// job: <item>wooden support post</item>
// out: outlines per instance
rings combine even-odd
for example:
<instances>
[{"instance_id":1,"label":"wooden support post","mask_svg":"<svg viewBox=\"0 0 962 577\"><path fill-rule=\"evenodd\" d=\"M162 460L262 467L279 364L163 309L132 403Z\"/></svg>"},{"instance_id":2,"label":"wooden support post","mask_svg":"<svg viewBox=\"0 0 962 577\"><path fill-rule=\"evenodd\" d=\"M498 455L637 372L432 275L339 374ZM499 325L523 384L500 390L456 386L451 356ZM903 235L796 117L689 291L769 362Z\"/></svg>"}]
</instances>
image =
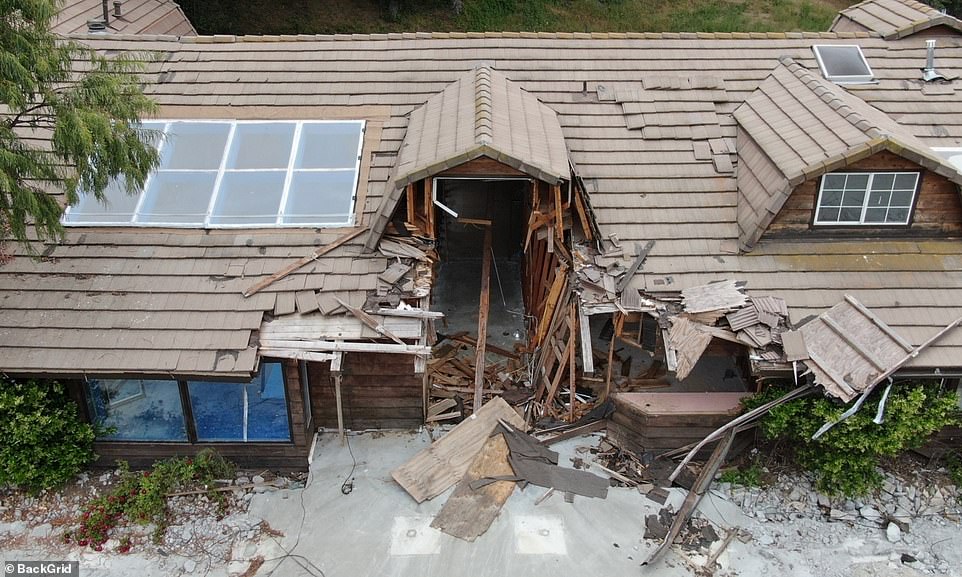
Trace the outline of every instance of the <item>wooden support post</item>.
<instances>
[{"instance_id":1,"label":"wooden support post","mask_svg":"<svg viewBox=\"0 0 962 577\"><path fill-rule=\"evenodd\" d=\"M412 183L407 185L406 189L407 201L407 222L416 226L416 209L414 184Z\"/></svg>"},{"instance_id":2,"label":"wooden support post","mask_svg":"<svg viewBox=\"0 0 962 577\"><path fill-rule=\"evenodd\" d=\"M434 197L433 188L433 179L429 177L424 179L424 196L426 229L425 233L427 237L432 239L436 237L435 224L435 215L433 197Z\"/></svg>"},{"instance_id":3,"label":"wooden support post","mask_svg":"<svg viewBox=\"0 0 962 577\"><path fill-rule=\"evenodd\" d=\"M576 375L576 363L575 346L577 319L575 298L573 296L569 306L569 325L571 344L569 347L569 419L573 423L575 419L575 406L577 402Z\"/></svg>"},{"instance_id":4,"label":"wooden support post","mask_svg":"<svg viewBox=\"0 0 962 577\"><path fill-rule=\"evenodd\" d=\"M612 376L613 362L614 352L616 341L621 332L623 326L624 316L617 311L613 313L612 318L614 329L609 346L606 373L604 394L600 401L607 400L610 395Z\"/></svg>"},{"instance_id":5,"label":"wooden support post","mask_svg":"<svg viewBox=\"0 0 962 577\"><path fill-rule=\"evenodd\" d=\"M552 190L554 201L555 232L559 240L563 240L563 212L561 200L561 188L557 185L553 185Z\"/></svg>"},{"instance_id":6,"label":"wooden support post","mask_svg":"<svg viewBox=\"0 0 962 577\"><path fill-rule=\"evenodd\" d=\"M573 194L575 202L575 207L585 236L588 241L593 241L593 231L588 218L586 209L584 205L583 200L579 192L576 189Z\"/></svg>"},{"instance_id":7,"label":"wooden support post","mask_svg":"<svg viewBox=\"0 0 962 577\"><path fill-rule=\"evenodd\" d=\"M331 362L330 370L334 381L335 391L336 410L337 416L339 438L342 445L345 443L345 430L343 416L342 391L341 392L342 378L342 371L343 353L338 352L335 357Z\"/></svg>"},{"instance_id":8,"label":"wooden support post","mask_svg":"<svg viewBox=\"0 0 962 577\"><path fill-rule=\"evenodd\" d=\"M486 338L489 308L491 259L492 245L492 235L491 226L486 226L485 230L483 246L481 286L476 353L474 385L475 386L473 410L477 412L482 404L482 392L484 381L485 357Z\"/></svg>"}]
</instances>

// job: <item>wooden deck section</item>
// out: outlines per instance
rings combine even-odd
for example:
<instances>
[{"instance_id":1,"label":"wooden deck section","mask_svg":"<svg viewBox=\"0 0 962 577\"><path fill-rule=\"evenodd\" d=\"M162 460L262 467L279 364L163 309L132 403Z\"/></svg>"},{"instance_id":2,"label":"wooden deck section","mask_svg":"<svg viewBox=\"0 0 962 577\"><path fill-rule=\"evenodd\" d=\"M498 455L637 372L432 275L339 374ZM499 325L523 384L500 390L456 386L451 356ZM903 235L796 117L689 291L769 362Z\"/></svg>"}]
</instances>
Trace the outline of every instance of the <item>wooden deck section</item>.
<instances>
[{"instance_id":1,"label":"wooden deck section","mask_svg":"<svg viewBox=\"0 0 962 577\"><path fill-rule=\"evenodd\" d=\"M752 393L746 392L703 393L699 392L685 393L650 393L619 393L612 396L616 409L609 419L607 428L609 439L619 447L640 454L648 451L657 453L683 446L700 440L741 413L741 399Z\"/></svg>"}]
</instances>

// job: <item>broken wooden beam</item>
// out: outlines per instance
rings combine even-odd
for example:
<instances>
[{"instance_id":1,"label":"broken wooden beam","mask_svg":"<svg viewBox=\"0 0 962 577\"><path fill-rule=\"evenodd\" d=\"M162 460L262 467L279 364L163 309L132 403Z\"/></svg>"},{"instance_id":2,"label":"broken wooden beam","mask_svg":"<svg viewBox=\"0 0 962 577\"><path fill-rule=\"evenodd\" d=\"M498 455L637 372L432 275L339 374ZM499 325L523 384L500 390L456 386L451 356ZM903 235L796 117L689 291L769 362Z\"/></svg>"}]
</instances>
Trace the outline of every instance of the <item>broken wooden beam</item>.
<instances>
[{"instance_id":1,"label":"broken wooden beam","mask_svg":"<svg viewBox=\"0 0 962 577\"><path fill-rule=\"evenodd\" d=\"M338 297L334 296L335 300L343 307L364 324L379 334L388 337L396 343L404 346L406 343L390 331L386 329L383 325L370 315L359 308L353 306Z\"/></svg>"},{"instance_id":2,"label":"broken wooden beam","mask_svg":"<svg viewBox=\"0 0 962 577\"><path fill-rule=\"evenodd\" d=\"M628 287L629 283L636 273L642 266L645 260L655 244L655 240L649 240L643 248L639 243L635 243L635 247L638 252L634 260L624 275L616 285L616 292L621 293L624 289Z\"/></svg>"},{"instance_id":3,"label":"broken wooden beam","mask_svg":"<svg viewBox=\"0 0 962 577\"><path fill-rule=\"evenodd\" d=\"M277 281L282 279L298 269L326 254L359 236L369 229L366 227L360 227L340 237L334 241L324 246L317 249L310 254L295 261L286 266L264 279L255 283L249 287L242 293L244 297L249 297Z\"/></svg>"},{"instance_id":4,"label":"broken wooden beam","mask_svg":"<svg viewBox=\"0 0 962 577\"><path fill-rule=\"evenodd\" d=\"M482 403L482 390L484 383L485 351L486 343L488 318L490 303L490 280L492 253L492 231L490 226L485 226L482 261L481 286L479 308L474 383L475 390L473 404L473 410L478 410Z\"/></svg>"}]
</instances>

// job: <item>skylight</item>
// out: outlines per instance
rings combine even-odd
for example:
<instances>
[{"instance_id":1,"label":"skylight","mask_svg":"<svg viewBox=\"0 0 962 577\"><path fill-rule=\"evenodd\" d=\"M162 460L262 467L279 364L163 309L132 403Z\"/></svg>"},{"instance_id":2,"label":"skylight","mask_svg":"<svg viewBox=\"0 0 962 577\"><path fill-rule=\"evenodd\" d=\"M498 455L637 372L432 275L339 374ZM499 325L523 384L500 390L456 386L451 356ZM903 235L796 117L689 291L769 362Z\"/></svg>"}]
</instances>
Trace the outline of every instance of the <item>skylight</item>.
<instances>
[{"instance_id":1,"label":"skylight","mask_svg":"<svg viewBox=\"0 0 962 577\"><path fill-rule=\"evenodd\" d=\"M858 45L814 45L813 49L823 76L827 79L840 84L857 84L874 82L874 75Z\"/></svg>"},{"instance_id":2,"label":"skylight","mask_svg":"<svg viewBox=\"0 0 962 577\"><path fill-rule=\"evenodd\" d=\"M962 173L962 148L956 147L936 147L932 149L935 153L948 161L951 165L955 167L958 172Z\"/></svg>"},{"instance_id":3,"label":"skylight","mask_svg":"<svg viewBox=\"0 0 962 577\"><path fill-rule=\"evenodd\" d=\"M68 208L64 224L81 226L102 225L154 226L220 228L233 227L334 226L352 225L364 125L364 121L226 121L171 120L145 122L144 127L163 134L158 143L161 161L140 192L129 196L121 179L112 183L105 192L106 206L91 195L82 195L77 205Z\"/></svg>"}]
</instances>

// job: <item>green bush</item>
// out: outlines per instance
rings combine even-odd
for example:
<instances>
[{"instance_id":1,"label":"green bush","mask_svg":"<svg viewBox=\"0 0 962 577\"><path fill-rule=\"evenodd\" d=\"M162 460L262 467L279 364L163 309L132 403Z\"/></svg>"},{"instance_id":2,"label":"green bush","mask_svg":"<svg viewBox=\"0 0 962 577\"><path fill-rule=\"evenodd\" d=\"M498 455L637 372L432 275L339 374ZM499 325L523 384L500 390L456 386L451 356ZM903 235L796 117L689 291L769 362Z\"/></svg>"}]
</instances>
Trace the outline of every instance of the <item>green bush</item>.
<instances>
[{"instance_id":1,"label":"green bush","mask_svg":"<svg viewBox=\"0 0 962 577\"><path fill-rule=\"evenodd\" d=\"M943 392L936 384L901 382L893 385L885 407L883 424L877 425L873 422L882 394L882 387L875 391L852 417L836 426L817 440L812 440L812 436L825 422L838 418L846 408L826 397L812 396L794 400L776 407L761 422L762 434L770 440L779 439L789 441L797 464L815 473L817 488L825 494L853 496L867 493L880 485L881 477L876 468L881 458L894 456L923 444L930 435L944 427L959 421L956 394ZM783 395L788 389L775 386L745 402L749 409Z\"/></svg>"},{"instance_id":2,"label":"green bush","mask_svg":"<svg viewBox=\"0 0 962 577\"><path fill-rule=\"evenodd\" d=\"M68 398L62 385L53 381L31 380L12 380L0 377L0 485L10 484L34 493L61 485L72 478L97 457L93 451L95 428L81 420L76 403Z\"/></svg>"},{"instance_id":3,"label":"green bush","mask_svg":"<svg viewBox=\"0 0 962 577\"><path fill-rule=\"evenodd\" d=\"M131 471L125 462L121 462L121 479L110 491L86 504L79 525L75 530L64 535L65 542L75 541L79 545L101 551L110 534L124 518L140 524L154 523L156 529L152 538L160 543L166 530L168 513L167 494L199 486L209 498L217 502L222 512L226 509L227 501L225 494L215 490L215 479L230 478L234 473L234 465L224 459L212 449L204 449L194 457L174 457L156 462L150 471L137 472ZM120 542L119 552L126 552L130 550L129 540Z\"/></svg>"},{"instance_id":4,"label":"green bush","mask_svg":"<svg viewBox=\"0 0 962 577\"><path fill-rule=\"evenodd\" d=\"M763 471L761 464L756 459L740 468L730 468L723 471L719 477L719 482L748 487L758 487L762 485Z\"/></svg>"}]
</instances>

